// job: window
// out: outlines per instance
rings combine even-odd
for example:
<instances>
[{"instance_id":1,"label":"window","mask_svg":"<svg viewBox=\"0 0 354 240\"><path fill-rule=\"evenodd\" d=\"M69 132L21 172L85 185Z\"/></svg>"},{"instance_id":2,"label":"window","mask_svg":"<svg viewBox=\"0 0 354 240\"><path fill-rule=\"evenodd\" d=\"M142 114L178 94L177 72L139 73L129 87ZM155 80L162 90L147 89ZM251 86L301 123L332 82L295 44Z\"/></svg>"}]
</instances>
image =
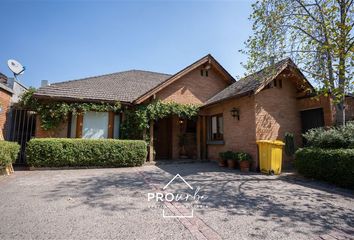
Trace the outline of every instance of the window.
<instances>
[{"instance_id":1,"label":"window","mask_svg":"<svg viewBox=\"0 0 354 240\"><path fill-rule=\"evenodd\" d=\"M108 136L108 112L86 112L83 118L83 127L82 138L93 139L107 138Z\"/></svg>"},{"instance_id":2,"label":"window","mask_svg":"<svg viewBox=\"0 0 354 240\"><path fill-rule=\"evenodd\" d=\"M209 134L208 135L208 139L211 141L218 141L223 140L223 116L222 114L218 114L210 117L208 122L209 122L208 130Z\"/></svg>"},{"instance_id":3,"label":"window","mask_svg":"<svg viewBox=\"0 0 354 240\"><path fill-rule=\"evenodd\" d=\"M208 70L206 69L201 69L200 72L201 76L209 77L208 76Z\"/></svg>"},{"instance_id":4,"label":"window","mask_svg":"<svg viewBox=\"0 0 354 240\"><path fill-rule=\"evenodd\" d=\"M282 80L280 79L276 79L274 80L270 83L265 86L265 89L276 88L274 87L278 88L282 88Z\"/></svg>"}]
</instances>

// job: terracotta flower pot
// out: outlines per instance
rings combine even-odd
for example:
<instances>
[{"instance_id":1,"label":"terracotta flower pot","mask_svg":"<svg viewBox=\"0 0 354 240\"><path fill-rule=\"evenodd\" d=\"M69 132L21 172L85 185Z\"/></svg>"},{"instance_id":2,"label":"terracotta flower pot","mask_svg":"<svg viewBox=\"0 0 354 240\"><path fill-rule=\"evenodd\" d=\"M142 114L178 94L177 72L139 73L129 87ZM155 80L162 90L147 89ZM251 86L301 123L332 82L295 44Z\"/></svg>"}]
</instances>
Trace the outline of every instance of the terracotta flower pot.
<instances>
[{"instance_id":1,"label":"terracotta flower pot","mask_svg":"<svg viewBox=\"0 0 354 240\"><path fill-rule=\"evenodd\" d=\"M228 168L232 169L236 168L236 161L232 159L228 159L227 162Z\"/></svg>"},{"instance_id":2,"label":"terracotta flower pot","mask_svg":"<svg viewBox=\"0 0 354 240\"><path fill-rule=\"evenodd\" d=\"M249 169L250 165L249 161L240 161L240 170L243 172L249 172Z\"/></svg>"},{"instance_id":3,"label":"terracotta flower pot","mask_svg":"<svg viewBox=\"0 0 354 240\"><path fill-rule=\"evenodd\" d=\"M226 165L226 161L224 159L220 158L219 157L218 163L220 167L225 167Z\"/></svg>"}]
</instances>

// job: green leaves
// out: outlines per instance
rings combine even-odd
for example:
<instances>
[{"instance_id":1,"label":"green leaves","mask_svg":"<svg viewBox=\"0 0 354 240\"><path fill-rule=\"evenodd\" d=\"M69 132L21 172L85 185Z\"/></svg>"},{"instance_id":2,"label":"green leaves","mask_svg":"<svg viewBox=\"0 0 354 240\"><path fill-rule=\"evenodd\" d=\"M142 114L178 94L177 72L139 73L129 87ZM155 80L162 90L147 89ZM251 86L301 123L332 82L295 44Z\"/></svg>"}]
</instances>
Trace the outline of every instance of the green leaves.
<instances>
[{"instance_id":1,"label":"green leaves","mask_svg":"<svg viewBox=\"0 0 354 240\"><path fill-rule=\"evenodd\" d=\"M320 128L312 129L307 132L303 135L307 142L307 146L318 148L326 149L345 148L354 148L354 123L350 122L344 126L334 127L328 129Z\"/></svg>"},{"instance_id":2,"label":"green leaves","mask_svg":"<svg viewBox=\"0 0 354 240\"><path fill-rule=\"evenodd\" d=\"M40 101L32 96L35 92L35 88L31 88L22 95L20 100L19 105L24 108L29 109L38 113L41 119L41 127L45 130L49 130L54 128L58 126L62 122L67 119L68 115L71 113L75 115L78 114L82 114L89 111L106 112L111 111L116 112L121 109L121 104L118 102L111 104L103 102L99 103L78 103L58 102L54 101L50 102L44 101Z\"/></svg>"},{"instance_id":3,"label":"green leaves","mask_svg":"<svg viewBox=\"0 0 354 240\"><path fill-rule=\"evenodd\" d=\"M332 149L310 148L303 148L296 151L295 167L299 173L307 177L318 179L333 183L337 185L354 189L354 149Z\"/></svg>"},{"instance_id":4,"label":"green leaves","mask_svg":"<svg viewBox=\"0 0 354 240\"><path fill-rule=\"evenodd\" d=\"M253 34L245 43L246 48L240 51L248 56L248 62L242 65L251 73L255 72L271 64L271 59L279 60L287 57L291 57L304 73L309 80L323 93L330 94L335 103L342 103L344 93L346 93L354 91L354 85L352 81L354 73L354 1L307 0L266 0L262 1L258 1L252 5L253 11L249 18L253 23Z\"/></svg>"},{"instance_id":5,"label":"green leaves","mask_svg":"<svg viewBox=\"0 0 354 240\"><path fill-rule=\"evenodd\" d=\"M0 166L5 166L12 163L16 160L20 147L17 143L13 142L4 141L0 141Z\"/></svg>"},{"instance_id":6,"label":"green leaves","mask_svg":"<svg viewBox=\"0 0 354 240\"><path fill-rule=\"evenodd\" d=\"M294 135L295 134L286 132L285 135L285 152L287 156L293 156L295 152L295 144Z\"/></svg>"},{"instance_id":7,"label":"green leaves","mask_svg":"<svg viewBox=\"0 0 354 240\"><path fill-rule=\"evenodd\" d=\"M145 142L140 140L125 140L103 139L98 140L86 139L49 138L45 138L41 139L32 139L29 141L26 149L27 161L30 166L41 167L87 167L91 166L100 167L123 167L140 166L145 162L147 155L147 146Z\"/></svg>"},{"instance_id":8,"label":"green leaves","mask_svg":"<svg viewBox=\"0 0 354 240\"><path fill-rule=\"evenodd\" d=\"M144 130L149 128L149 124L150 120L156 120L164 118L170 116L175 115L181 118L190 119L198 115L199 106L192 104L181 104L173 102L169 102L165 103L161 101L155 101L151 103L146 105L141 105L134 108L125 110L125 114L126 118L122 126L122 132L124 138L133 139L141 139L143 134Z\"/></svg>"}]
</instances>

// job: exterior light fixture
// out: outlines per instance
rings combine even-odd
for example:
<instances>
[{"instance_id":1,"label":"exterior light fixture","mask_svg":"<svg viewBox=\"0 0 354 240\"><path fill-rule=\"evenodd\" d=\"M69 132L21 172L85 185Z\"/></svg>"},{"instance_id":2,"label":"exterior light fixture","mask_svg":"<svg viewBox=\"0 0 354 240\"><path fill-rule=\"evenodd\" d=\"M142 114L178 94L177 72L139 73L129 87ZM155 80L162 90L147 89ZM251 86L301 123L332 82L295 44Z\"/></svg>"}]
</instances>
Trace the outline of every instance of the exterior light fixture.
<instances>
[{"instance_id":1,"label":"exterior light fixture","mask_svg":"<svg viewBox=\"0 0 354 240\"><path fill-rule=\"evenodd\" d=\"M230 112L232 117L235 118L237 118L237 120L240 120L240 116L239 109L238 109L234 107L235 108L232 108Z\"/></svg>"}]
</instances>

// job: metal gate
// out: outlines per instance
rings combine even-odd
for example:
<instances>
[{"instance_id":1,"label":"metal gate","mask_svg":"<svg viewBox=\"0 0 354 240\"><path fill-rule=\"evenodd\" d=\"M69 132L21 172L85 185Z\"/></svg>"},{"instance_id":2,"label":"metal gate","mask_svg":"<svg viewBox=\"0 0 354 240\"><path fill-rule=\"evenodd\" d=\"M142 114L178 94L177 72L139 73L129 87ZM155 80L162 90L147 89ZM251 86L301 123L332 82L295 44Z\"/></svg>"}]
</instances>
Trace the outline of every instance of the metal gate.
<instances>
[{"instance_id":1,"label":"metal gate","mask_svg":"<svg viewBox=\"0 0 354 240\"><path fill-rule=\"evenodd\" d=\"M9 119L8 126L8 131L6 135L6 140L11 141L17 142L20 146L20 152L18 157L15 163L17 165L26 165L26 156L25 152L26 148L26 144L31 138L35 136L36 120L36 116L35 112L29 110L12 108L10 109L8 119Z\"/></svg>"}]
</instances>

